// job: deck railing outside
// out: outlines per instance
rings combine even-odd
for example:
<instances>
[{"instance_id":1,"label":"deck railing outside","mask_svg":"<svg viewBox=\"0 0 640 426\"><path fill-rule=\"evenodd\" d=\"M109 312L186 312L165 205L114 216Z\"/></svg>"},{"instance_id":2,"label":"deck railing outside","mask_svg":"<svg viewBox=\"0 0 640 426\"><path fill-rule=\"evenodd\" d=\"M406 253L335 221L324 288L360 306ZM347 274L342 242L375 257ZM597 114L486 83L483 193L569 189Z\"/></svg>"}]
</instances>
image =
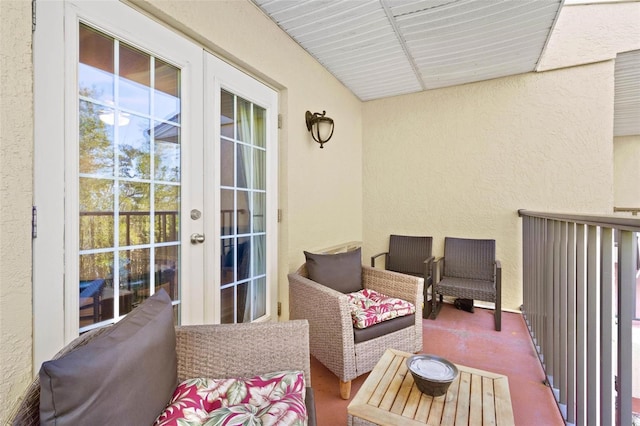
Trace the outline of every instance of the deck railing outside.
<instances>
[{"instance_id":1,"label":"deck railing outside","mask_svg":"<svg viewBox=\"0 0 640 426\"><path fill-rule=\"evenodd\" d=\"M635 294L638 265L638 233L640 229L640 219L614 216L592 216L544 213L521 210L523 235L523 313L546 374L567 423L578 425L632 425L632 326L635 315Z\"/></svg>"}]
</instances>

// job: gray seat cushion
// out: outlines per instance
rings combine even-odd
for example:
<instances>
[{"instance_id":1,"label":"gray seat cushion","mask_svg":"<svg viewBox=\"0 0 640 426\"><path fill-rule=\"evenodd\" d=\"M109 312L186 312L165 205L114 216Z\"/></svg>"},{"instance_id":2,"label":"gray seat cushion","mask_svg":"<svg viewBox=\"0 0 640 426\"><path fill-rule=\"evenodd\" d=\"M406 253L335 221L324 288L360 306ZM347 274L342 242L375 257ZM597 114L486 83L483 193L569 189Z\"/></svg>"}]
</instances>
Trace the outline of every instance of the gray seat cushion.
<instances>
[{"instance_id":1,"label":"gray seat cushion","mask_svg":"<svg viewBox=\"0 0 640 426\"><path fill-rule=\"evenodd\" d=\"M354 328L354 339L355 343L358 343L370 340L408 327L411 327L415 325L415 314L411 314L389 320L361 329Z\"/></svg>"},{"instance_id":2,"label":"gray seat cushion","mask_svg":"<svg viewBox=\"0 0 640 426\"><path fill-rule=\"evenodd\" d=\"M162 290L145 301L107 331L86 344L58 359L43 363L39 375L41 385L40 406L40 420L42 425L148 425L153 423L170 399L177 384L176 338L171 300L165 291Z\"/></svg>"}]
</instances>

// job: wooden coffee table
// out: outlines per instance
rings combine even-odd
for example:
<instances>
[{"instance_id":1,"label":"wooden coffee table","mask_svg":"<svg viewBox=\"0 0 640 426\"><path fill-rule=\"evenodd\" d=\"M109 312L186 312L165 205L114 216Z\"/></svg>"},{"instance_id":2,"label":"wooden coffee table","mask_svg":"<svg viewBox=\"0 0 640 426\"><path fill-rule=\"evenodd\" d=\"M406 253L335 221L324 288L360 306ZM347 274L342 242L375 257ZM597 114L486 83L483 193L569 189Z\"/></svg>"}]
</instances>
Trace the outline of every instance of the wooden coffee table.
<instances>
[{"instance_id":1,"label":"wooden coffee table","mask_svg":"<svg viewBox=\"0 0 640 426\"><path fill-rule=\"evenodd\" d=\"M419 391L406 365L406 359L413 354L388 349L363 384L348 407L348 425L491 425L514 425L514 421L507 376L505 376L456 364L459 374L445 395L434 398Z\"/></svg>"}]
</instances>

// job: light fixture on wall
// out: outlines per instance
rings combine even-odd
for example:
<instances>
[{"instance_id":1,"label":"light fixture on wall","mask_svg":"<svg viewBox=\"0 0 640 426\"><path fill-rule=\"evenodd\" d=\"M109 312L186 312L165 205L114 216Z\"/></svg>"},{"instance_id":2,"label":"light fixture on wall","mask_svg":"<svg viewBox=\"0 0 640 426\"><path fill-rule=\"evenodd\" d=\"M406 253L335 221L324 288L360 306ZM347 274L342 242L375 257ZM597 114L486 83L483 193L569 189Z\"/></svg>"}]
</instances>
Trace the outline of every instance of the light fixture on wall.
<instances>
[{"instance_id":1,"label":"light fixture on wall","mask_svg":"<svg viewBox=\"0 0 640 426\"><path fill-rule=\"evenodd\" d=\"M323 148L323 144L329 141L333 135L334 127L334 121L330 117L326 117L326 111L323 111L322 114L316 112L312 114L310 111L306 111L305 117L307 129L311 134L314 140L318 143L320 143L320 148Z\"/></svg>"}]
</instances>

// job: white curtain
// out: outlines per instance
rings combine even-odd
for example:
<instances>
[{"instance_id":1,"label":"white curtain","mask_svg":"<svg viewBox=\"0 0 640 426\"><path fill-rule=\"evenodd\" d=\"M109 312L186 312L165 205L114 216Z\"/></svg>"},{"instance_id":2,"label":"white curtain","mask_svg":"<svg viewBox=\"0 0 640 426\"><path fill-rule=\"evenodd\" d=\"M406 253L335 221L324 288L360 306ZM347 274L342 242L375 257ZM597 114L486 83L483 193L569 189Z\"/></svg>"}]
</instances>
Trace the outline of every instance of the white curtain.
<instances>
[{"instance_id":1,"label":"white curtain","mask_svg":"<svg viewBox=\"0 0 640 426\"><path fill-rule=\"evenodd\" d=\"M236 184L237 188L248 188L251 181L251 156L246 153L247 148L243 145L237 143L237 165L238 171ZM251 104L237 97L238 119L237 137L239 141L250 142L251 128ZM251 292L250 285L246 284L242 284L247 291L240 291L241 287L236 286L236 293L238 308L238 322L250 322L251 302L250 296ZM249 278L251 269L251 242L250 240L245 243L244 251L242 250L243 259L237 258L238 266L238 279L241 279L241 274ZM251 211L249 192L237 190L237 202L239 205L243 196L244 205L248 206ZM239 257L241 253L239 249L241 243L236 244L236 250ZM243 233L251 230L249 229L241 231L237 230ZM236 211L237 216L240 213Z\"/></svg>"}]
</instances>

